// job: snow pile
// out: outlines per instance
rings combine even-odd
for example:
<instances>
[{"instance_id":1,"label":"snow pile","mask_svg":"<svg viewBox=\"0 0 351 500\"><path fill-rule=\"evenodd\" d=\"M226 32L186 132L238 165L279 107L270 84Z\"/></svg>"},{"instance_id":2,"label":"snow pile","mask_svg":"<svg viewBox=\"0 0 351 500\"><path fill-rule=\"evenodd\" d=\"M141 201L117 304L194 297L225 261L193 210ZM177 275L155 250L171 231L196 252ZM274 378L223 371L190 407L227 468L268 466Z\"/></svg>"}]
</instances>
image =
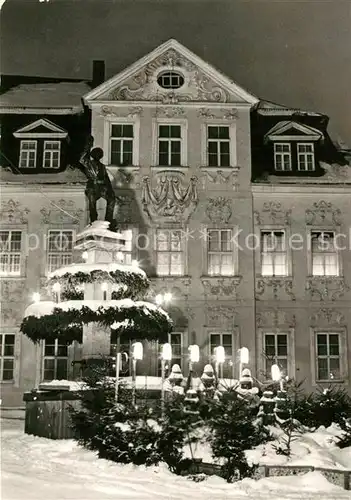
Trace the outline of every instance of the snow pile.
<instances>
[{"instance_id":1,"label":"snow pile","mask_svg":"<svg viewBox=\"0 0 351 500\"><path fill-rule=\"evenodd\" d=\"M83 382L82 382L67 380L61 379L63 380L55 380L55 379L50 381L41 383L39 385L39 390L60 390L75 391L79 391L85 388L87 383Z\"/></svg>"},{"instance_id":2,"label":"snow pile","mask_svg":"<svg viewBox=\"0 0 351 500\"><path fill-rule=\"evenodd\" d=\"M138 274L146 278L146 273L140 268L136 265L130 265L119 263L75 263L58 269L49 274L48 278L51 279L56 277L60 277L66 274L74 275L80 273L89 274L94 271L104 271L108 273L119 271L123 272L128 273Z\"/></svg>"},{"instance_id":3,"label":"snow pile","mask_svg":"<svg viewBox=\"0 0 351 500\"><path fill-rule=\"evenodd\" d=\"M194 500L319 500L350 500L350 493L327 482L319 473L313 472L300 476L266 478L258 481L246 480L233 484L227 484L223 479L213 476L199 483L171 474L165 466L145 468L118 464L97 458L95 453L79 448L76 443L70 440L58 441L30 436L23 434L23 423L18 421L4 421L2 428L2 499L7 500L16 500L23 498L30 500L41 498L48 500L60 500L64 499L77 500L183 500L187 498Z\"/></svg>"},{"instance_id":4,"label":"snow pile","mask_svg":"<svg viewBox=\"0 0 351 500\"><path fill-rule=\"evenodd\" d=\"M135 301L126 297L125 299L115 300L75 300L57 303L50 301L42 301L34 303L28 306L24 314L24 317L34 316L39 318L48 315L52 314L54 309L61 309L62 311L75 310L79 311L84 307L86 307L93 311L97 311L98 309L105 310L110 308L123 309L135 307L143 309L145 314L149 314L156 311L162 314L169 319L169 316L163 309L152 303L141 301Z\"/></svg>"},{"instance_id":5,"label":"snow pile","mask_svg":"<svg viewBox=\"0 0 351 500\"><path fill-rule=\"evenodd\" d=\"M258 463L261 465L272 465L311 466L315 467L344 469L351 470L351 448L339 449L336 445L337 437L342 435L342 430L334 424L328 428L321 427L314 432L307 432L299 436L291 445L291 456L277 455L273 446L278 444L280 438L284 435L282 431L274 427L270 428L271 432L276 438L274 441L261 445L254 449L246 451L247 460L251 463Z\"/></svg>"}]
</instances>

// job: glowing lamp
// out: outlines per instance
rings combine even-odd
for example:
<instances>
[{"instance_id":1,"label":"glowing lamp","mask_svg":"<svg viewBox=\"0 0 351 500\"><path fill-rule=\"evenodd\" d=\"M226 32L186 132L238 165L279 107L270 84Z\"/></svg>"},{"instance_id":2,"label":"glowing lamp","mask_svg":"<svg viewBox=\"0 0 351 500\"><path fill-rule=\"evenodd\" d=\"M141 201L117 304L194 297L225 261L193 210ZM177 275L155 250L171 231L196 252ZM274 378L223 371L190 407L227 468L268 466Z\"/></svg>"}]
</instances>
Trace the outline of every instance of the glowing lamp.
<instances>
[{"instance_id":1,"label":"glowing lamp","mask_svg":"<svg viewBox=\"0 0 351 500\"><path fill-rule=\"evenodd\" d=\"M272 380L275 381L280 381L281 379L281 372L278 365L277 364L273 364L271 368L271 372Z\"/></svg>"},{"instance_id":2,"label":"glowing lamp","mask_svg":"<svg viewBox=\"0 0 351 500\"><path fill-rule=\"evenodd\" d=\"M118 253L117 251L116 257L119 262L122 262L124 260L124 256L123 252L119 251Z\"/></svg>"},{"instance_id":3,"label":"glowing lamp","mask_svg":"<svg viewBox=\"0 0 351 500\"><path fill-rule=\"evenodd\" d=\"M142 360L143 358L143 346L141 342L137 342L132 345L132 356L134 359L135 360Z\"/></svg>"},{"instance_id":4,"label":"glowing lamp","mask_svg":"<svg viewBox=\"0 0 351 500\"><path fill-rule=\"evenodd\" d=\"M136 260L132 260L131 265L134 267L139 267L139 262Z\"/></svg>"},{"instance_id":5,"label":"glowing lamp","mask_svg":"<svg viewBox=\"0 0 351 500\"><path fill-rule=\"evenodd\" d=\"M240 363L243 364L248 364L249 362L249 352L248 348L244 347L243 346L240 350Z\"/></svg>"},{"instance_id":6,"label":"glowing lamp","mask_svg":"<svg viewBox=\"0 0 351 500\"><path fill-rule=\"evenodd\" d=\"M191 345L190 347L189 345L190 361L193 363L199 362L200 357L199 346L197 345Z\"/></svg>"},{"instance_id":7,"label":"glowing lamp","mask_svg":"<svg viewBox=\"0 0 351 500\"><path fill-rule=\"evenodd\" d=\"M169 292L168 292L164 294L164 302L168 303L169 302L172 300L172 294Z\"/></svg>"},{"instance_id":8,"label":"glowing lamp","mask_svg":"<svg viewBox=\"0 0 351 500\"><path fill-rule=\"evenodd\" d=\"M37 303L38 301L39 303L41 299L40 294L41 293L35 292L32 297L33 301Z\"/></svg>"},{"instance_id":9,"label":"glowing lamp","mask_svg":"<svg viewBox=\"0 0 351 500\"><path fill-rule=\"evenodd\" d=\"M88 252L86 251L85 250L82 254L82 258L85 260L89 259L88 258Z\"/></svg>"},{"instance_id":10,"label":"glowing lamp","mask_svg":"<svg viewBox=\"0 0 351 500\"><path fill-rule=\"evenodd\" d=\"M165 343L162 347L161 356L164 361L171 361L172 357L172 349L171 344L167 343Z\"/></svg>"},{"instance_id":11,"label":"glowing lamp","mask_svg":"<svg viewBox=\"0 0 351 500\"><path fill-rule=\"evenodd\" d=\"M155 300L156 303L159 307L162 304L163 300L163 296L161 294L157 294L159 295L156 295Z\"/></svg>"},{"instance_id":12,"label":"glowing lamp","mask_svg":"<svg viewBox=\"0 0 351 500\"><path fill-rule=\"evenodd\" d=\"M216 363L224 363L225 359L225 350L223 346L217 346L214 351L216 360Z\"/></svg>"},{"instance_id":13,"label":"glowing lamp","mask_svg":"<svg viewBox=\"0 0 351 500\"><path fill-rule=\"evenodd\" d=\"M108 284L105 282L101 284L101 289L104 293L105 292L108 290Z\"/></svg>"},{"instance_id":14,"label":"glowing lamp","mask_svg":"<svg viewBox=\"0 0 351 500\"><path fill-rule=\"evenodd\" d=\"M59 293L61 289L61 284L59 282L55 282L52 288L55 293Z\"/></svg>"}]
</instances>

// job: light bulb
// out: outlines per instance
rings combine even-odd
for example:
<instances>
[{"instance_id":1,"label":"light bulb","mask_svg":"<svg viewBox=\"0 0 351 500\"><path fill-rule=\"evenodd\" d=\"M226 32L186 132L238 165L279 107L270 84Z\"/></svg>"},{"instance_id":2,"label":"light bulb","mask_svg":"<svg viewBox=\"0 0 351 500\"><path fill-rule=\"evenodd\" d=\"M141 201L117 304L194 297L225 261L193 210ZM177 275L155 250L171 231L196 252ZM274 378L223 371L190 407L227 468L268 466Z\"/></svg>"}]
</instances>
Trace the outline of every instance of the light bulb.
<instances>
[{"instance_id":1,"label":"light bulb","mask_svg":"<svg viewBox=\"0 0 351 500\"><path fill-rule=\"evenodd\" d=\"M139 262L136 260L132 260L131 265L134 267L139 267Z\"/></svg>"},{"instance_id":2,"label":"light bulb","mask_svg":"<svg viewBox=\"0 0 351 500\"><path fill-rule=\"evenodd\" d=\"M224 363L225 359L225 350L223 346L217 346L215 349L215 354L216 362L219 363Z\"/></svg>"},{"instance_id":3,"label":"light bulb","mask_svg":"<svg viewBox=\"0 0 351 500\"><path fill-rule=\"evenodd\" d=\"M37 303L38 301L39 303L41 299L40 294L41 293L35 292L32 297L33 301Z\"/></svg>"},{"instance_id":4,"label":"light bulb","mask_svg":"<svg viewBox=\"0 0 351 500\"><path fill-rule=\"evenodd\" d=\"M132 355L135 360L142 360L143 358L143 346L141 342L137 342L132 345Z\"/></svg>"},{"instance_id":5,"label":"light bulb","mask_svg":"<svg viewBox=\"0 0 351 500\"><path fill-rule=\"evenodd\" d=\"M82 258L85 260L89 259L88 258L88 252L86 251L85 250L82 254Z\"/></svg>"},{"instance_id":6,"label":"light bulb","mask_svg":"<svg viewBox=\"0 0 351 500\"><path fill-rule=\"evenodd\" d=\"M161 294L157 294L155 298L155 301L158 306L160 306L163 302L163 296Z\"/></svg>"},{"instance_id":7,"label":"light bulb","mask_svg":"<svg viewBox=\"0 0 351 500\"><path fill-rule=\"evenodd\" d=\"M271 372L272 380L275 381L280 381L281 377L281 372L278 365L277 364L273 364L271 368Z\"/></svg>"},{"instance_id":8,"label":"light bulb","mask_svg":"<svg viewBox=\"0 0 351 500\"><path fill-rule=\"evenodd\" d=\"M240 350L240 362L243 364L248 364L249 362L249 352L248 348L244 347L243 346Z\"/></svg>"},{"instance_id":9,"label":"light bulb","mask_svg":"<svg viewBox=\"0 0 351 500\"><path fill-rule=\"evenodd\" d=\"M105 292L108 290L108 284L105 282L104 281L101 285L101 289L104 293Z\"/></svg>"},{"instance_id":10,"label":"light bulb","mask_svg":"<svg viewBox=\"0 0 351 500\"><path fill-rule=\"evenodd\" d=\"M172 348L171 344L167 343L165 343L162 347L161 356L163 360L167 361L171 361L172 357Z\"/></svg>"},{"instance_id":11,"label":"light bulb","mask_svg":"<svg viewBox=\"0 0 351 500\"><path fill-rule=\"evenodd\" d=\"M59 282L55 282L52 288L55 293L59 293L61 289L61 284Z\"/></svg>"},{"instance_id":12,"label":"light bulb","mask_svg":"<svg viewBox=\"0 0 351 500\"><path fill-rule=\"evenodd\" d=\"M164 301L167 303L171 301L172 299L172 294L169 292L168 292L164 294Z\"/></svg>"},{"instance_id":13,"label":"light bulb","mask_svg":"<svg viewBox=\"0 0 351 500\"><path fill-rule=\"evenodd\" d=\"M194 363L199 361L200 358L199 347L198 345L192 345L190 346L189 347L190 357L190 361Z\"/></svg>"}]
</instances>

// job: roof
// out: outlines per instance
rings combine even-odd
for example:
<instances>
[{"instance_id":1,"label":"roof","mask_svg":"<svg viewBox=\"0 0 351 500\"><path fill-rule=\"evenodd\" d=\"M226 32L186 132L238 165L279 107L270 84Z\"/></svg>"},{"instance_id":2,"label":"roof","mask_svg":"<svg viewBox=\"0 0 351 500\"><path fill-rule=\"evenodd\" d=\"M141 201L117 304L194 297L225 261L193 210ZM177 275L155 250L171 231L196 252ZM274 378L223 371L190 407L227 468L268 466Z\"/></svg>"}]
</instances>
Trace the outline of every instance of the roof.
<instances>
[{"instance_id":1,"label":"roof","mask_svg":"<svg viewBox=\"0 0 351 500\"><path fill-rule=\"evenodd\" d=\"M257 112L261 114L276 115L282 115L301 114L311 116L325 116L322 114L310 111L307 111L296 108L290 108L280 104L275 103L271 101L265 100L260 100L256 107Z\"/></svg>"},{"instance_id":2,"label":"roof","mask_svg":"<svg viewBox=\"0 0 351 500\"><path fill-rule=\"evenodd\" d=\"M32 174L14 174L10 169L4 168L0 168L0 183L2 186L7 185L20 185L22 184L27 186L30 184L86 184L86 176L77 168L69 168L62 172L54 173Z\"/></svg>"},{"instance_id":3,"label":"roof","mask_svg":"<svg viewBox=\"0 0 351 500\"><path fill-rule=\"evenodd\" d=\"M0 113L14 113L21 109L25 110L30 113L39 112L46 110L46 114L73 114L83 112L82 96L92 89L86 82L61 82L59 83L22 84L11 89L0 96Z\"/></svg>"}]
</instances>

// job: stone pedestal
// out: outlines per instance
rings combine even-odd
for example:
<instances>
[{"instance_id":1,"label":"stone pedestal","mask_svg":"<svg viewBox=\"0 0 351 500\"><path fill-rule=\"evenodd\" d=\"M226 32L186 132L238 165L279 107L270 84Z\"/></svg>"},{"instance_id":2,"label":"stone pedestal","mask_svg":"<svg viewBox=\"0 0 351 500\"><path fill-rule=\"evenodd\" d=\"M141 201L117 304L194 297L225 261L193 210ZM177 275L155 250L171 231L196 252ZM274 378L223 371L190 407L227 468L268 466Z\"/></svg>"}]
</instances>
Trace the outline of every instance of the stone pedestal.
<instances>
[{"instance_id":1,"label":"stone pedestal","mask_svg":"<svg viewBox=\"0 0 351 500\"><path fill-rule=\"evenodd\" d=\"M108 230L109 223L104 221L96 221L77 235L75 249L85 252L85 260L87 264L87 270L91 271L97 269L107 269L109 264L118 262L117 253L124 249L125 242L120 234ZM91 323L83 326L83 335L82 358L88 363L94 360L101 360L106 356L110 356L110 328L103 327L97 323ZM94 283L85 284L84 300L89 301L99 301L100 303L111 300L111 284L109 283Z\"/></svg>"}]
</instances>

